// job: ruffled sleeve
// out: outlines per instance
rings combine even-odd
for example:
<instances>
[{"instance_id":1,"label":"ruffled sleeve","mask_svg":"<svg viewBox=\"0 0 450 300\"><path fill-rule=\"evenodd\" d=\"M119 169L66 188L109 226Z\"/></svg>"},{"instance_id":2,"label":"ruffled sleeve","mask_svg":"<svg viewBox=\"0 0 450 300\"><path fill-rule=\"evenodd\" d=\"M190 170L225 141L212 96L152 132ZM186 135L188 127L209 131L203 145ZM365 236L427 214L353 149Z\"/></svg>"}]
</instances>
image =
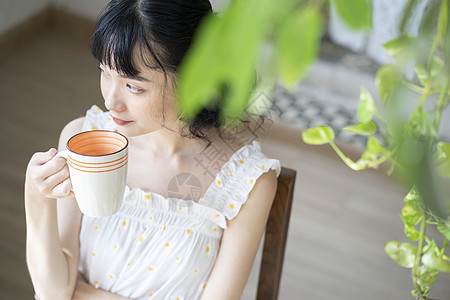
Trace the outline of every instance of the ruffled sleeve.
<instances>
[{"instance_id":1,"label":"ruffled sleeve","mask_svg":"<svg viewBox=\"0 0 450 300\"><path fill-rule=\"evenodd\" d=\"M259 177L270 170L275 170L278 178L281 168L279 160L268 158L262 153L259 142L254 141L253 144L245 146L232 155L230 160L225 164L217 175L215 180L199 203L215 209L223 214L228 221L237 216L242 206L247 200L250 193Z\"/></svg>"},{"instance_id":2,"label":"ruffled sleeve","mask_svg":"<svg viewBox=\"0 0 450 300\"><path fill-rule=\"evenodd\" d=\"M114 131L116 130L116 126L110 116L108 112L103 112L101 108L94 104L87 112L85 121L83 127L83 131L100 130L107 130Z\"/></svg>"}]
</instances>

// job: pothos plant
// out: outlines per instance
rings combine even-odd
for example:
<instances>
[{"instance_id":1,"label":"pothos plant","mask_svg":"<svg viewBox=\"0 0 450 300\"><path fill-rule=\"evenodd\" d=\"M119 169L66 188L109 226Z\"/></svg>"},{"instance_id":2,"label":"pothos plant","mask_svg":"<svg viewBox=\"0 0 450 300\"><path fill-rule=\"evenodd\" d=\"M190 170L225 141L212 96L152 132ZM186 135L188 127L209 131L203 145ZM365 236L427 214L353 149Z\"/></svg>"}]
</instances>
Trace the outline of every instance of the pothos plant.
<instances>
[{"instance_id":1,"label":"pothos plant","mask_svg":"<svg viewBox=\"0 0 450 300\"><path fill-rule=\"evenodd\" d=\"M355 29L369 29L371 22L371 0L285 0L281 1L265 0L233 0L226 10L217 15L212 15L205 19L189 52L183 61L178 74L177 94L179 101L179 109L185 119L192 119L204 106L220 106L222 119L226 122L241 117L244 110L252 109L260 104L251 94L256 91L264 91L270 94L275 82L280 78L285 87L294 87L305 75L310 64L316 59L326 17L326 11L329 5L333 5L345 22Z\"/></svg>"},{"instance_id":2,"label":"pothos plant","mask_svg":"<svg viewBox=\"0 0 450 300\"><path fill-rule=\"evenodd\" d=\"M342 129L352 133L367 136L367 144L359 160L353 161L336 146L333 129L327 126L321 126L304 131L302 135L304 142L315 145L329 144L349 167L354 170L377 168L384 163L389 165L388 172L399 176L410 190L404 199L404 206L400 215L404 225L404 233L411 242L388 241L384 246L387 255L402 267L411 268L411 276L414 287L412 294L417 299L427 299L432 284L440 272L450 273L450 259L446 251L450 237L450 142L441 141L438 134L443 112L449 104L450 86L450 38L449 1L429 1L420 25L418 35L410 36L405 29L416 1L408 1L400 26L400 36L384 45L386 51L396 58L396 63L384 66L377 72L376 83L383 106L378 110L371 94L362 87L357 113L360 123ZM427 236L426 229L431 226L435 226L441 234L442 240L434 240Z\"/></svg>"},{"instance_id":3,"label":"pothos plant","mask_svg":"<svg viewBox=\"0 0 450 300\"><path fill-rule=\"evenodd\" d=\"M405 268L410 268L414 287L413 294L418 299L426 299L431 286L439 272L450 272L449 258L445 252L450 238L450 210L448 196L450 169L450 143L439 140L438 132L442 112L449 104L450 52L449 0L428 0L429 4L417 36L409 36L405 29L416 4L423 0L408 0L400 26L400 37L386 44L386 50L399 59L397 64L387 65L379 70L376 80L379 93L384 105L383 110L377 108L371 95L363 87L358 110L360 123L344 129L351 132L368 136L367 145L359 161L352 161L336 146L333 129L325 126L310 129L303 132L304 141L311 144L330 144L349 167L355 170L378 167L383 164L390 164L390 173L401 175L410 190L404 199L405 205L401 213L405 234L412 242L406 243L394 241L385 243L385 250L392 259ZM177 92L180 113L186 119L194 118L203 107L220 106L224 122L242 117L242 112L249 109L249 99L254 107L258 106L258 99L252 99L252 91L263 90L269 93L277 80L286 87L293 87L306 75L309 65L316 59L326 17L326 9L332 4L344 22L355 29L364 30L371 28L371 0L234 0L220 16L210 16L204 21L194 42L178 73ZM425 229L435 225L442 235L442 241L436 241L427 237ZM408 108L415 106L412 112L406 117L400 104L405 102ZM413 64L415 76L407 76ZM432 103L432 107L427 109L427 103Z\"/></svg>"}]
</instances>

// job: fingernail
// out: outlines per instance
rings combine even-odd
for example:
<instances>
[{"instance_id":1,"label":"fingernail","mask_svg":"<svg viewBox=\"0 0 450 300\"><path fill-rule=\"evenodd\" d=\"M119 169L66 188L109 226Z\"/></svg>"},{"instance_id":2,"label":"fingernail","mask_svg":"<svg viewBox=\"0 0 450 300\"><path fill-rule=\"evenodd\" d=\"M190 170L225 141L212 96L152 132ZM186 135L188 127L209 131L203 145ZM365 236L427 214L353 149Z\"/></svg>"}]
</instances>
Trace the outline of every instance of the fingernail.
<instances>
[{"instance_id":1,"label":"fingernail","mask_svg":"<svg viewBox=\"0 0 450 300\"><path fill-rule=\"evenodd\" d=\"M51 156L54 156L57 152L58 151L54 148L50 148L47 153Z\"/></svg>"}]
</instances>

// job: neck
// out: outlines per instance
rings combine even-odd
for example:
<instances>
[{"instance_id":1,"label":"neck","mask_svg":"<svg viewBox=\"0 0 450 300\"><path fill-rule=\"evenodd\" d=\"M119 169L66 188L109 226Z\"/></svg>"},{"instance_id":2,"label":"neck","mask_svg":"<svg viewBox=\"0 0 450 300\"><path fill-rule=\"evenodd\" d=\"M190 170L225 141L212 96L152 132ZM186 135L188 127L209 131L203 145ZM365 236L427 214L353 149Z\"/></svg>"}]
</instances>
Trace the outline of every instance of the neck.
<instances>
[{"instance_id":1,"label":"neck","mask_svg":"<svg viewBox=\"0 0 450 300\"><path fill-rule=\"evenodd\" d=\"M171 128L162 127L162 128L153 132L139 136L130 138L130 141L140 148L152 150L154 152L169 157L185 154L192 154L201 152L204 148L205 145L203 141L193 138L184 137L180 135L181 124L176 125Z\"/></svg>"}]
</instances>

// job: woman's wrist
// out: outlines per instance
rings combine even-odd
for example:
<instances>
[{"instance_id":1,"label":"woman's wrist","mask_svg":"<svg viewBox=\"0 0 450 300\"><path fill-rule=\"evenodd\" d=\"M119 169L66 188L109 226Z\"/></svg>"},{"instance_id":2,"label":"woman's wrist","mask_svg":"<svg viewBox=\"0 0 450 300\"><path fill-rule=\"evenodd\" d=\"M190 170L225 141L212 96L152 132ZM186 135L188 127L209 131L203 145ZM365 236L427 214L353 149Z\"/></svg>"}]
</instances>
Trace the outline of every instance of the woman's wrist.
<instances>
[{"instance_id":1,"label":"woman's wrist","mask_svg":"<svg viewBox=\"0 0 450 300\"><path fill-rule=\"evenodd\" d=\"M39 206L48 204L51 202L55 201L55 198L51 198L47 196L40 192L36 186L37 185L34 185L32 180L28 178L26 178L24 186L24 195L25 205Z\"/></svg>"},{"instance_id":2,"label":"woman's wrist","mask_svg":"<svg viewBox=\"0 0 450 300\"><path fill-rule=\"evenodd\" d=\"M26 190L25 193L25 199L24 203L25 207L25 214L27 226L27 230L30 233L34 232L37 230L39 231L42 226L47 226L47 222L41 222L45 219L52 220L56 220L56 199L53 199L34 194ZM42 229L47 230L46 227Z\"/></svg>"},{"instance_id":3,"label":"woman's wrist","mask_svg":"<svg viewBox=\"0 0 450 300\"><path fill-rule=\"evenodd\" d=\"M25 189L25 194L24 192L25 198L25 206L28 207L34 207L38 208L43 206L52 205L50 204L56 200L56 199L43 196L38 193L30 191L26 188Z\"/></svg>"}]
</instances>

